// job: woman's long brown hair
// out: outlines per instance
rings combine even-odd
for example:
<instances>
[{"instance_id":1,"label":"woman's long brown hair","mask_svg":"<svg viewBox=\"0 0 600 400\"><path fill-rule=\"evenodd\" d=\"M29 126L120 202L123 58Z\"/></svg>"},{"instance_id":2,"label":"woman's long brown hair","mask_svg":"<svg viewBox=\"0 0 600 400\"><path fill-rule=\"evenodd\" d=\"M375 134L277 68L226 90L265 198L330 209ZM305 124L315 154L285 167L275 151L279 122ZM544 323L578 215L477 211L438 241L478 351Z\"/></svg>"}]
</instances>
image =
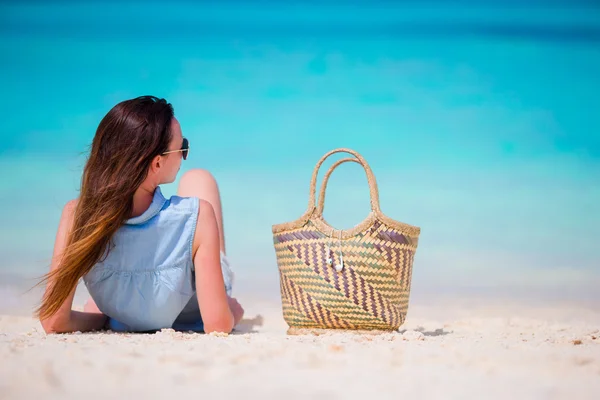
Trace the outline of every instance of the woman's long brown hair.
<instances>
[{"instance_id":1,"label":"woman's long brown hair","mask_svg":"<svg viewBox=\"0 0 600 400\"><path fill-rule=\"evenodd\" d=\"M114 106L100 122L93 140L89 157L83 171L79 198L75 209L72 229L57 268L45 275L41 283L45 282L49 283L47 292L36 312L37 316L43 320L55 314L81 279L89 272L96 263L108 254L111 238L130 216L133 208L133 195L146 178L152 160L167 150L171 139L170 125L174 115L173 106L162 99L151 96L143 96L133 99L124 101Z\"/></svg>"}]
</instances>

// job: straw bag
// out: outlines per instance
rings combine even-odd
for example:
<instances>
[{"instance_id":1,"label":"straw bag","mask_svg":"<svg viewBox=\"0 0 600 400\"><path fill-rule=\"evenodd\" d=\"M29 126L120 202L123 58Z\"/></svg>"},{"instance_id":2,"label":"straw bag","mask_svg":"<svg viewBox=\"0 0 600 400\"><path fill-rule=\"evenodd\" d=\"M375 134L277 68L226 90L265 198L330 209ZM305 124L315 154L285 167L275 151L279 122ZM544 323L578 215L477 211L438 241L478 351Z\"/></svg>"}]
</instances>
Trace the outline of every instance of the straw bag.
<instances>
[{"instance_id":1,"label":"straw bag","mask_svg":"<svg viewBox=\"0 0 600 400\"><path fill-rule=\"evenodd\" d=\"M413 262L421 228L399 222L385 216L380 210L378 189L375 178L369 166L362 156L353 150L340 148L328 152L317 163L311 179L308 209L300 218L292 222L272 225L273 238L280 278L280 291L284 319L290 328L312 328L366 330L396 330L403 324L408 307ZM346 162L355 162L361 164L366 173L370 191L371 213L360 223L349 230L338 230L330 226L323 218L325 192L328 180L334 169ZM325 174L319 197L319 204L315 205L316 182L319 169L326 158L337 152L345 152L355 157L338 160Z\"/></svg>"}]
</instances>

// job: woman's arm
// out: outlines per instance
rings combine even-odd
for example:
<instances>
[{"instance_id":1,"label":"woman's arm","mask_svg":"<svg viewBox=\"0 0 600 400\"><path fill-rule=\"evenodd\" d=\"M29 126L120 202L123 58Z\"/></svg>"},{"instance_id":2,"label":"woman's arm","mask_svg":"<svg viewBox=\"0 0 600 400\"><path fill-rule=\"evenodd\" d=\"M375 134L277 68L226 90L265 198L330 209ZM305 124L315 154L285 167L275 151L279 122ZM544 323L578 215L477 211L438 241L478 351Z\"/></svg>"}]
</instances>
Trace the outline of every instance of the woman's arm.
<instances>
[{"instance_id":1,"label":"woman's arm","mask_svg":"<svg viewBox=\"0 0 600 400\"><path fill-rule=\"evenodd\" d=\"M212 205L204 200L200 200L195 240L198 246L194 255L195 277L198 302L204 325L205 333L216 332L230 333L234 326L235 320L229 305L229 301L226 291L220 261L220 239L218 225Z\"/></svg>"},{"instance_id":2,"label":"woman's arm","mask_svg":"<svg viewBox=\"0 0 600 400\"><path fill-rule=\"evenodd\" d=\"M58 311L52 317L40 321L46 333L60 333L80 331L87 331L101 329L104 325L106 321L106 316L102 314L75 311L71 310L76 288L73 288L69 296ZM67 239L72 227L74 213L76 205L76 200L72 200L67 203L63 209L55 241L54 250L50 270L52 271L59 267L61 257L66 245ZM46 289L46 294L53 283L51 280Z\"/></svg>"}]
</instances>

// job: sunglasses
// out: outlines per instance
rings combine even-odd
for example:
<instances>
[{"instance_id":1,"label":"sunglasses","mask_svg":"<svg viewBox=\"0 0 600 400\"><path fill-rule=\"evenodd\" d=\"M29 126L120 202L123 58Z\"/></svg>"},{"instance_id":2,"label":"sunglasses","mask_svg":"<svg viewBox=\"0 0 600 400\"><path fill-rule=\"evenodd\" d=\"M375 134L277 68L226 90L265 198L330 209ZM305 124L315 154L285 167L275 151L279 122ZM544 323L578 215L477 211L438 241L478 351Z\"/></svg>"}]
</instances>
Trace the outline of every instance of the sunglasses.
<instances>
[{"instance_id":1,"label":"sunglasses","mask_svg":"<svg viewBox=\"0 0 600 400\"><path fill-rule=\"evenodd\" d=\"M169 151L162 153L162 155L169 154L169 153L182 152L183 159L186 160L189 152L189 142L187 138L183 138L183 141L181 149Z\"/></svg>"}]
</instances>

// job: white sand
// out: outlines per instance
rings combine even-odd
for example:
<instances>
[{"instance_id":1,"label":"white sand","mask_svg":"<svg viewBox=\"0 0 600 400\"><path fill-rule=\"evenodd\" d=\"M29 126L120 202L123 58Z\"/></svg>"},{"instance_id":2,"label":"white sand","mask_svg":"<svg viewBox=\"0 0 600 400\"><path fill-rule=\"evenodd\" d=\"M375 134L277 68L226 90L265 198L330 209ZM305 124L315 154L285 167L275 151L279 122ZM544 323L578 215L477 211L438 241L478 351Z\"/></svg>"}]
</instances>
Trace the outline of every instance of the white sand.
<instances>
[{"instance_id":1,"label":"white sand","mask_svg":"<svg viewBox=\"0 0 600 400\"><path fill-rule=\"evenodd\" d=\"M246 302L247 318L240 328L242 332L225 337L164 331L156 334L120 334L108 333L45 335L36 321L28 317L0 316L0 399L47 399L164 398L168 397L205 398L297 399L454 399L600 399L600 312L572 307L523 308L517 305L500 307L459 305L445 302L437 306L411 306L408 319L399 333L370 336L344 333L315 336L289 336L278 308L266 304Z\"/></svg>"}]
</instances>

